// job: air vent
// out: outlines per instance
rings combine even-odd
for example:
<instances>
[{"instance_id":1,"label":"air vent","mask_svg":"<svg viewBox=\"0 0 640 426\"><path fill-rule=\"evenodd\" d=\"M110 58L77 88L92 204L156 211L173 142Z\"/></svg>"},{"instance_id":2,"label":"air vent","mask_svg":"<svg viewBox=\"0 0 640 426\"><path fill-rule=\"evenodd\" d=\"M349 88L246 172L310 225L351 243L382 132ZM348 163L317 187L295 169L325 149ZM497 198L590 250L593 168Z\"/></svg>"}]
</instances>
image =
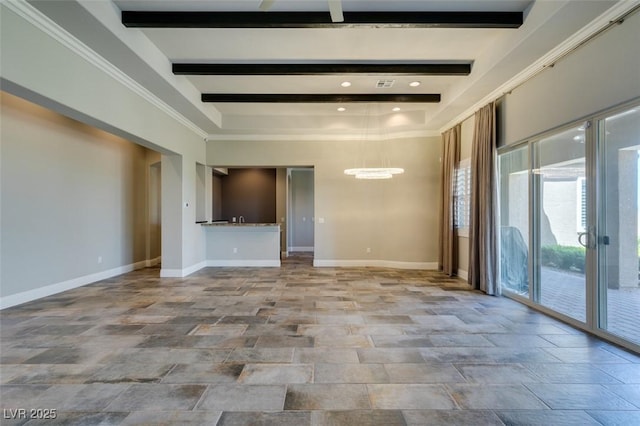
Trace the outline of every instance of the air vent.
<instances>
[{"instance_id":1,"label":"air vent","mask_svg":"<svg viewBox=\"0 0 640 426\"><path fill-rule=\"evenodd\" d=\"M391 88L395 82L395 80L390 80L387 79L383 80L378 80L376 86L376 88Z\"/></svg>"}]
</instances>

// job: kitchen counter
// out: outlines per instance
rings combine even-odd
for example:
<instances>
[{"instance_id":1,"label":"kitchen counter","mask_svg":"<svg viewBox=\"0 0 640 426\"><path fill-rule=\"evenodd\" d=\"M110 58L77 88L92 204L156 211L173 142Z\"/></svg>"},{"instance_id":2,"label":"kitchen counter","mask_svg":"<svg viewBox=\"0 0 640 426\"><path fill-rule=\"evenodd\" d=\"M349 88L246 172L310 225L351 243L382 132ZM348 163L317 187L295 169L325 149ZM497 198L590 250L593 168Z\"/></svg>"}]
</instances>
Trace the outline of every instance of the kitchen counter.
<instances>
[{"instance_id":1,"label":"kitchen counter","mask_svg":"<svg viewBox=\"0 0 640 426\"><path fill-rule=\"evenodd\" d=\"M207 259L207 265L212 267L221 266L242 267L280 267L280 223L235 223L213 222L201 224L206 235Z\"/></svg>"}]
</instances>

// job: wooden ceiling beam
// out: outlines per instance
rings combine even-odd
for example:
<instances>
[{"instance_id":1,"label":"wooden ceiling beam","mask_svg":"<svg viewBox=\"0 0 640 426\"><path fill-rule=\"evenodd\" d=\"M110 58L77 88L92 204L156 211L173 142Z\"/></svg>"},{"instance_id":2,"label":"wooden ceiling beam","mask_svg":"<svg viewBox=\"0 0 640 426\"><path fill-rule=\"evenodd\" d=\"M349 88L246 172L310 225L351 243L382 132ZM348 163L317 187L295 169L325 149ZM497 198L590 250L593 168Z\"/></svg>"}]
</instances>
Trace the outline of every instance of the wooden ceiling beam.
<instances>
[{"instance_id":1,"label":"wooden ceiling beam","mask_svg":"<svg viewBox=\"0 0 640 426\"><path fill-rule=\"evenodd\" d=\"M398 76L405 75L411 76L432 75L469 75L471 71L471 61L464 63L455 62L451 63L329 63L312 64L308 63L269 63L263 64L229 63L220 64L214 63L173 63L173 73L177 75L225 75L229 76L246 75L250 76L263 75L271 76L276 75L374 75Z\"/></svg>"},{"instance_id":2,"label":"wooden ceiling beam","mask_svg":"<svg viewBox=\"0 0 640 426\"><path fill-rule=\"evenodd\" d=\"M440 94L234 94L202 93L202 102L217 103L339 103L372 102L417 103L439 103L441 98Z\"/></svg>"},{"instance_id":3,"label":"wooden ceiling beam","mask_svg":"<svg viewBox=\"0 0 640 426\"><path fill-rule=\"evenodd\" d=\"M332 22L329 13L325 12L225 12L203 11L122 11L121 20L126 27L149 28L350 28L359 27L426 28L519 28L523 22L523 12L485 11L410 11L344 12L344 22Z\"/></svg>"}]
</instances>

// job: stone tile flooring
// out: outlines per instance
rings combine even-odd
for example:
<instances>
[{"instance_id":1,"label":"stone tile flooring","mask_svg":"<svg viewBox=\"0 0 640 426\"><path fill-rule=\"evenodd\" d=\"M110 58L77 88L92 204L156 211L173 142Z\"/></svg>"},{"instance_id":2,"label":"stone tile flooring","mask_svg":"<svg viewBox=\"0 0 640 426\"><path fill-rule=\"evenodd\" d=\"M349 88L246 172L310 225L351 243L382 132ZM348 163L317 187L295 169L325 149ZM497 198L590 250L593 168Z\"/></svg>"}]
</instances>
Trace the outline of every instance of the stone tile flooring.
<instances>
[{"instance_id":1,"label":"stone tile flooring","mask_svg":"<svg viewBox=\"0 0 640 426\"><path fill-rule=\"evenodd\" d=\"M141 270L1 311L1 392L2 424L157 425L530 425L625 425L640 424L640 357L590 336L506 298L489 297L468 289L467 284L432 271L409 271L374 268L313 268L308 257L289 258L281 268L209 268L183 279L158 278L158 269ZM56 410L56 420L23 419L17 409Z\"/></svg>"}]
</instances>

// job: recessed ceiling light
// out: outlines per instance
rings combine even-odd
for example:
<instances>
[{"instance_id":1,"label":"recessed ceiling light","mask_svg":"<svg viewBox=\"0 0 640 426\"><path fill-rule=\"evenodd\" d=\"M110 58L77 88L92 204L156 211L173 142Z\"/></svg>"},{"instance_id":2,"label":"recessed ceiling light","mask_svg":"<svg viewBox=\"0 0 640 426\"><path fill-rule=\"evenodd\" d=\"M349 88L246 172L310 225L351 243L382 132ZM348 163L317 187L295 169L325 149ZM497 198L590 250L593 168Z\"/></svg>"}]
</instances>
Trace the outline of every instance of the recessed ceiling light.
<instances>
[{"instance_id":1,"label":"recessed ceiling light","mask_svg":"<svg viewBox=\"0 0 640 426\"><path fill-rule=\"evenodd\" d=\"M413 87L417 87L420 86L421 83L418 81L414 81L409 83L409 86Z\"/></svg>"},{"instance_id":2,"label":"recessed ceiling light","mask_svg":"<svg viewBox=\"0 0 640 426\"><path fill-rule=\"evenodd\" d=\"M345 81L341 83L341 86L344 87L349 87L351 86L351 82L347 81Z\"/></svg>"},{"instance_id":3,"label":"recessed ceiling light","mask_svg":"<svg viewBox=\"0 0 640 426\"><path fill-rule=\"evenodd\" d=\"M392 110L392 111L397 112L401 110L401 108L399 107L394 107Z\"/></svg>"},{"instance_id":4,"label":"recessed ceiling light","mask_svg":"<svg viewBox=\"0 0 640 426\"><path fill-rule=\"evenodd\" d=\"M346 111L346 108L344 107L340 107L336 109L338 110L336 111L342 112Z\"/></svg>"}]
</instances>

